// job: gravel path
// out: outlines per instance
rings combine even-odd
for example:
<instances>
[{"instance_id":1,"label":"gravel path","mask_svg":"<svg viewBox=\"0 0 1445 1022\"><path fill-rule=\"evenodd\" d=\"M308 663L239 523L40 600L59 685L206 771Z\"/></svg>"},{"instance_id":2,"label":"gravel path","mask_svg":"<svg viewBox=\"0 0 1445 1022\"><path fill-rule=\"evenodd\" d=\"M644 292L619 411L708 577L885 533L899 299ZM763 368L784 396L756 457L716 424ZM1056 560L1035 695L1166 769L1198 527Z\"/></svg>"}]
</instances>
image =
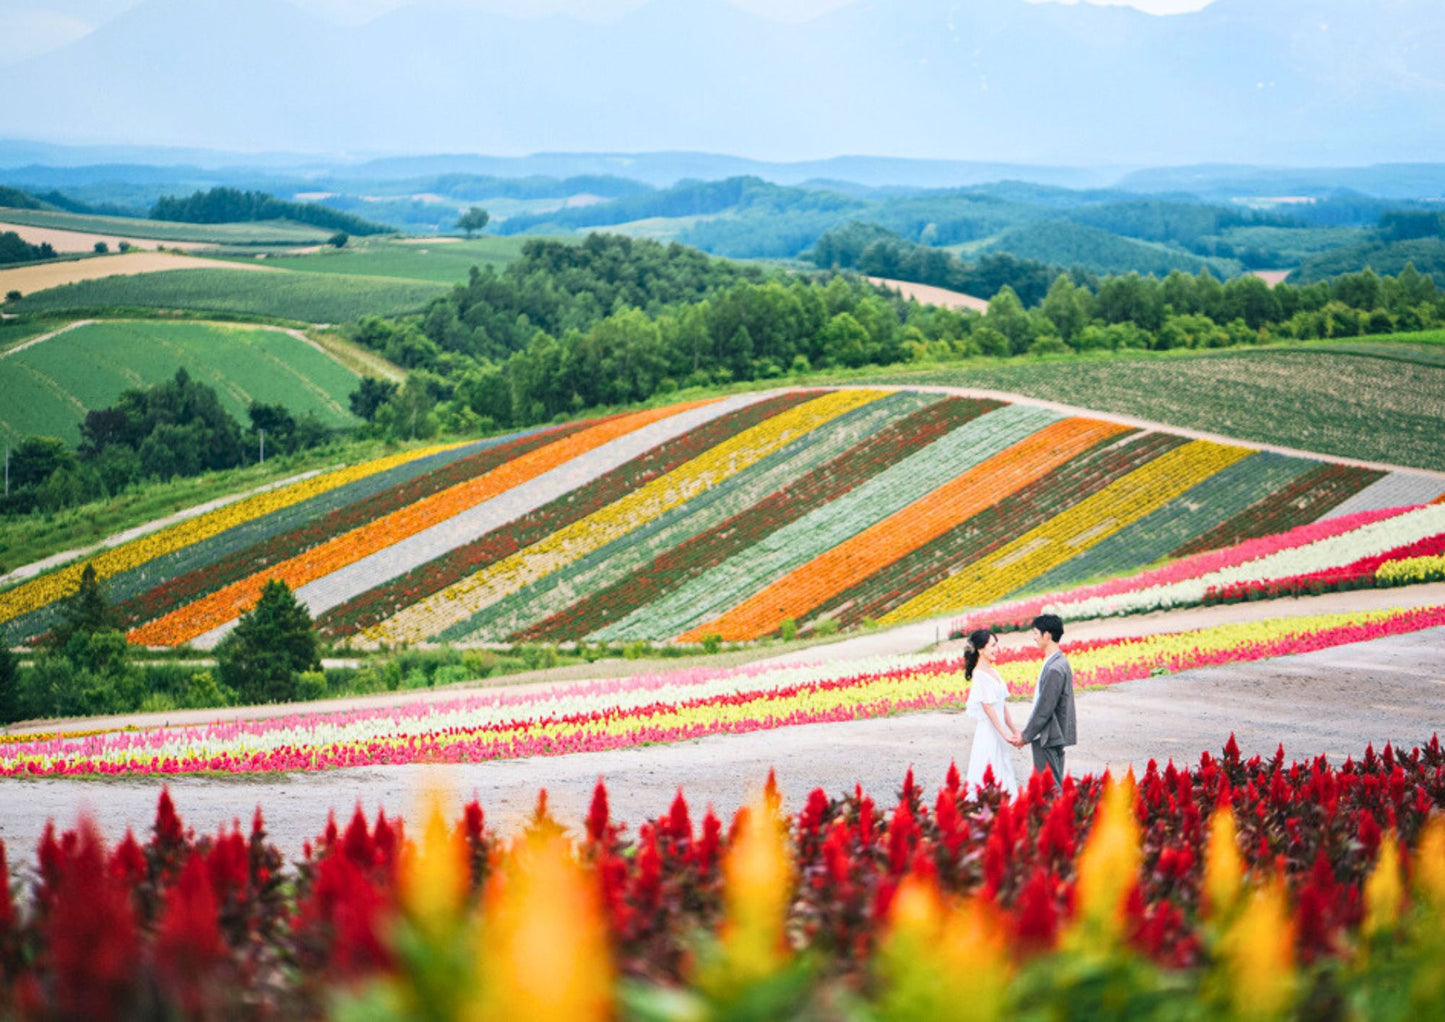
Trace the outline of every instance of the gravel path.
<instances>
[{"instance_id":1,"label":"gravel path","mask_svg":"<svg viewBox=\"0 0 1445 1022\"><path fill-rule=\"evenodd\" d=\"M579 827L598 776L608 781L614 815L632 825L663 812L680 786L699 814L708 803L727 815L759 788L770 766L776 768L787 808L796 810L815 785L835 794L859 782L879 800L890 800L910 764L928 789L940 785L950 760L966 761L975 723L960 712L930 712L842 724L813 725L618 751L481 763L452 768L392 767L253 779L181 778L169 784L182 819L204 833L263 807L272 837L290 857L323 829L328 809L347 815L359 801L368 812L409 810L422 784L435 777L459 798L477 793L492 825L508 832L528 815L542 786L561 821ZM1445 628L1307 654L1152 678L1078 695L1080 744L1069 751L1067 766L1074 773L1144 765L1151 758L1193 762L1204 748L1217 751L1233 732L1245 754L1270 755L1281 742L1289 758L1358 755L1369 742L1414 747L1445 728ZM11 781L0 782L0 834L15 861L30 858L47 819L69 826L82 808L90 812L112 840L131 827L141 834L150 826L160 785L153 781Z\"/></svg>"}]
</instances>

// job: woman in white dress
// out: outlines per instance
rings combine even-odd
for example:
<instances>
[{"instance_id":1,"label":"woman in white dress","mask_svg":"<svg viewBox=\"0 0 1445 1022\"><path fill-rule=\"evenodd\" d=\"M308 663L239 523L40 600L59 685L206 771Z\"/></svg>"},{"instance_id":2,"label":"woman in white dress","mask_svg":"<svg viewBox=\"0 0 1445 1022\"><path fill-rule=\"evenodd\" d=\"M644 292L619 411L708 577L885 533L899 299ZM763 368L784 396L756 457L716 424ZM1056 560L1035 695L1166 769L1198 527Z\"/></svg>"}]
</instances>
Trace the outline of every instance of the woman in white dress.
<instances>
[{"instance_id":1,"label":"woman in white dress","mask_svg":"<svg viewBox=\"0 0 1445 1022\"><path fill-rule=\"evenodd\" d=\"M969 635L965 644L965 675L971 682L965 713L978 720L967 772L969 790L982 783L986 769L991 767L995 784L1011 794L1018 789L1011 742L1018 739L1019 733L1012 720L1007 705L1008 688L992 663L1000 650L999 639L987 629L979 629Z\"/></svg>"}]
</instances>

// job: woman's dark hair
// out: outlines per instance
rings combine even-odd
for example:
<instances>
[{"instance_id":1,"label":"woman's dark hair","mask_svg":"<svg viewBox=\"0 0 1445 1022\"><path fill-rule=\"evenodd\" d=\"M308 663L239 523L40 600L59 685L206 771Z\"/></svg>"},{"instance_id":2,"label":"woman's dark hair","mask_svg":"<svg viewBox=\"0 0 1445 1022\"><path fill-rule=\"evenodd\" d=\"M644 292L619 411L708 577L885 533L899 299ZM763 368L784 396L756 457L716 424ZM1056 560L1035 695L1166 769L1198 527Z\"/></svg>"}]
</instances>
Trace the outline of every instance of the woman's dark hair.
<instances>
[{"instance_id":1,"label":"woman's dark hair","mask_svg":"<svg viewBox=\"0 0 1445 1022\"><path fill-rule=\"evenodd\" d=\"M985 627L974 631L967 636L968 647L964 654L966 680L971 680L975 669L978 664L980 651L987 646L992 637L992 632Z\"/></svg>"},{"instance_id":2,"label":"woman's dark hair","mask_svg":"<svg viewBox=\"0 0 1445 1022\"><path fill-rule=\"evenodd\" d=\"M1056 614L1043 614L1034 618L1031 627L1051 636L1054 642L1060 642L1064 631L1062 619Z\"/></svg>"}]
</instances>

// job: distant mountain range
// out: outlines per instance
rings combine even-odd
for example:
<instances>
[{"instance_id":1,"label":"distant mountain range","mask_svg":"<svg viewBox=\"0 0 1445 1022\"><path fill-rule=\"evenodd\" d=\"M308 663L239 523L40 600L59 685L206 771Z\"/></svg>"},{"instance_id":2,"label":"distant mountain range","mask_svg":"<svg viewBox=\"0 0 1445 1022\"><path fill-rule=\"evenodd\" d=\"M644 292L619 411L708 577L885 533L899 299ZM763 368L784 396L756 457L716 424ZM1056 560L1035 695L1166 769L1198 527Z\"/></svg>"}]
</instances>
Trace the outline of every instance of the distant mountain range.
<instances>
[{"instance_id":1,"label":"distant mountain range","mask_svg":"<svg viewBox=\"0 0 1445 1022\"><path fill-rule=\"evenodd\" d=\"M1438 0L1217 0L1197 13L1157 18L1130 8L1001 0L865 0L797 25L761 19L720 0L656 0L608 23L553 16L523 19L442 3L409 5L357 27L321 19L283 0L147 0L73 43L0 71L0 136L74 142L176 146L265 153L581 152L662 154L640 162L625 156L531 157L528 174L611 174L667 185L679 178L753 173L789 184L823 176L868 184L899 183L894 164L864 159L824 160L769 172L744 159L723 165L694 153L735 152L778 163L833 153L909 154L942 162L914 165L906 183L934 187L1013 177L1018 165L1105 168L1029 179L1073 187L1100 185L1134 167L1221 162L1290 166L1428 162L1445 158L1445 20ZM497 175L502 164L481 160L469 172ZM246 163L277 166L269 155Z\"/></svg>"}]
</instances>

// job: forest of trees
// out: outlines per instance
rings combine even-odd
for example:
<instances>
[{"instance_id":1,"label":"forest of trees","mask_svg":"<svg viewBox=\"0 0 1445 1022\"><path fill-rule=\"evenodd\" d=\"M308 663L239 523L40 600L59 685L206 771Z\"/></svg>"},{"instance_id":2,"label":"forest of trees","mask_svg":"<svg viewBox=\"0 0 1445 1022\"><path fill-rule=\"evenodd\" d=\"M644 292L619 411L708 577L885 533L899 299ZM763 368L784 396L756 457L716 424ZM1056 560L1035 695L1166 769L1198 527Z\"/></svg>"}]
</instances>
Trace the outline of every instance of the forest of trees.
<instances>
[{"instance_id":1,"label":"forest of trees","mask_svg":"<svg viewBox=\"0 0 1445 1022\"><path fill-rule=\"evenodd\" d=\"M21 514L33 511L51 511L114 495L144 480L163 480L252 463L260 457L260 431L264 430L267 456L313 447L326 441L333 433L311 413L297 418L281 405L253 402L249 409L249 427L245 429L223 408L215 389L196 381L181 367L173 378L148 388L124 390L113 406L90 411L80 426L81 440L75 448L54 436L27 436L9 454L9 495L0 499L0 513Z\"/></svg>"},{"instance_id":2,"label":"forest of trees","mask_svg":"<svg viewBox=\"0 0 1445 1022\"><path fill-rule=\"evenodd\" d=\"M394 228L368 221L353 214L316 204L284 201L263 192L217 187L206 191L198 191L187 197L165 196L156 201L149 213L152 219L176 222L199 223L233 223L283 219L360 236L388 233Z\"/></svg>"},{"instance_id":3,"label":"forest of trees","mask_svg":"<svg viewBox=\"0 0 1445 1022\"><path fill-rule=\"evenodd\" d=\"M912 303L847 274L798 274L710 258L692 249L612 235L592 235L579 245L533 240L505 271L480 270L417 317L363 319L353 338L413 371L403 388L356 395L352 408L388 436L428 436L440 429L527 426L609 405L639 401L686 386L782 377L816 368L1095 350L1205 348L1282 339L1361 335L1445 324L1445 299L1430 278L1408 267L1394 278L1365 272L1296 288L1246 276L1222 282L1207 272L1152 278L1134 274L1099 278L1061 273L998 256L992 265L1016 279L982 291L993 295L987 316Z\"/></svg>"}]
</instances>

